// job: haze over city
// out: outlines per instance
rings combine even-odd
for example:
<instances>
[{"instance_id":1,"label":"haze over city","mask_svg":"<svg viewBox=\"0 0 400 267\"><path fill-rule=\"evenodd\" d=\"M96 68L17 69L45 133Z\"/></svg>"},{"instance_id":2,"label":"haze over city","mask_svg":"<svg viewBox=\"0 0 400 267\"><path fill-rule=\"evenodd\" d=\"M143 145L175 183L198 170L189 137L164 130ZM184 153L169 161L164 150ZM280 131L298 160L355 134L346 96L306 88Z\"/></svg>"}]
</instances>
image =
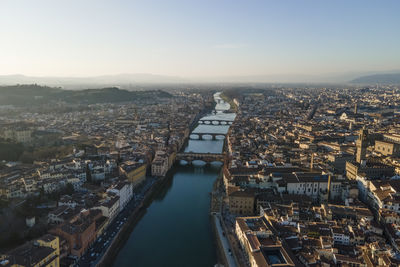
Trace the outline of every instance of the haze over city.
<instances>
[{"instance_id":1,"label":"haze over city","mask_svg":"<svg viewBox=\"0 0 400 267\"><path fill-rule=\"evenodd\" d=\"M6 0L0 2L0 22L2 31L0 75L20 74L30 76L83 77L124 74L150 74L173 77L164 77L155 81L196 81L295 82L345 82L365 74L392 73L400 70L400 54L398 48L400 37L397 33L400 19L397 13L400 7L398 1L261 1L113 1L18 1Z\"/></svg>"}]
</instances>

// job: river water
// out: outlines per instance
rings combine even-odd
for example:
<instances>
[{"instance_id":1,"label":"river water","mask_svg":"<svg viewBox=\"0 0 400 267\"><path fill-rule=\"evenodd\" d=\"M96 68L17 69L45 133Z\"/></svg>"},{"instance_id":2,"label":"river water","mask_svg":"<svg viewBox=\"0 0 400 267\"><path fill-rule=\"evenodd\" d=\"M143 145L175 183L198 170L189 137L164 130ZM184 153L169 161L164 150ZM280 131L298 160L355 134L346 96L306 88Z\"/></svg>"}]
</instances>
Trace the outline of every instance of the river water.
<instances>
[{"instance_id":1,"label":"river water","mask_svg":"<svg viewBox=\"0 0 400 267\"><path fill-rule=\"evenodd\" d=\"M134 228L124 246L117 256L114 263L115 267L135 266L139 267L146 266L168 267L185 266L198 267L214 266L217 262L217 250L210 220L210 193L221 168L219 165L195 166L190 165L184 166L177 164L171 170L166 178L166 182L163 188L157 193L144 215ZM218 153L222 151L224 140L189 140L185 151L204 153ZM217 103L215 110L216 114L212 113L202 119L213 119L234 120L236 114L223 112L231 107L219 97L219 92L213 96ZM199 125L192 133L225 133L229 130L229 125Z\"/></svg>"}]
</instances>

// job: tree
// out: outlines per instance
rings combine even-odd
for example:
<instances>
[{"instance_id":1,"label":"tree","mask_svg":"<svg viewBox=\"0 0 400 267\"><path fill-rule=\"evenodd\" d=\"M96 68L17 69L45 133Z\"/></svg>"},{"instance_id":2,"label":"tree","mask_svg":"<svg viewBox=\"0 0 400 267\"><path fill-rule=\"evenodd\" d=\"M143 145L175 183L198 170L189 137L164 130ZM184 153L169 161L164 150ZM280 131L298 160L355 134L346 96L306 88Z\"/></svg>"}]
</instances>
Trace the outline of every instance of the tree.
<instances>
[{"instance_id":1,"label":"tree","mask_svg":"<svg viewBox=\"0 0 400 267\"><path fill-rule=\"evenodd\" d=\"M13 161L14 161L18 160L22 153L23 153L24 149L23 145L19 143L14 143L10 141L3 141L1 142L0 143L0 160Z\"/></svg>"},{"instance_id":2,"label":"tree","mask_svg":"<svg viewBox=\"0 0 400 267\"><path fill-rule=\"evenodd\" d=\"M20 157L19 156L19 160L23 163L32 164L34 160L34 156L33 153L25 151L24 151Z\"/></svg>"}]
</instances>

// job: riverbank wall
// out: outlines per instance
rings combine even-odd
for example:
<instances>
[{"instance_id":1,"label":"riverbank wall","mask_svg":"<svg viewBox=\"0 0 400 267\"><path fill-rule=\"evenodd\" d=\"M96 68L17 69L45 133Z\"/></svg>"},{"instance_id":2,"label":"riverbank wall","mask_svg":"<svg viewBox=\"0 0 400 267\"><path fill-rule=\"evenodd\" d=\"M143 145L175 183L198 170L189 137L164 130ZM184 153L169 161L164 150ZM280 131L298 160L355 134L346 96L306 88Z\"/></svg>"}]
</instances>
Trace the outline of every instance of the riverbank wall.
<instances>
[{"instance_id":1,"label":"riverbank wall","mask_svg":"<svg viewBox=\"0 0 400 267\"><path fill-rule=\"evenodd\" d=\"M149 205L151 204L153 196L160 190L166 181L167 178L159 178L151 187L144 197L142 201L139 205L129 216L126 221L121 228L116 234L113 240L108 248L102 257L99 261L96 266L103 267L108 267L113 265L114 260L117 256L122 247L124 246L130 235L136 225L144 215Z\"/></svg>"},{"instance_id":2,"label":"riverbank wall","mask_svg":"<svg viewBox=\"0 0 400 267\"><path fill-rule=\"evenodd\" d=\"M223 264L223 266L229 266L226 255L224 251L222 243L219 237L216 223L217 223L214 216L217 216L215 215L211 215L210 220L211 218L213 232L215 236L217 248L218 249L217 253L219 261L218 264Z\"/></svg>"}]
</instances>

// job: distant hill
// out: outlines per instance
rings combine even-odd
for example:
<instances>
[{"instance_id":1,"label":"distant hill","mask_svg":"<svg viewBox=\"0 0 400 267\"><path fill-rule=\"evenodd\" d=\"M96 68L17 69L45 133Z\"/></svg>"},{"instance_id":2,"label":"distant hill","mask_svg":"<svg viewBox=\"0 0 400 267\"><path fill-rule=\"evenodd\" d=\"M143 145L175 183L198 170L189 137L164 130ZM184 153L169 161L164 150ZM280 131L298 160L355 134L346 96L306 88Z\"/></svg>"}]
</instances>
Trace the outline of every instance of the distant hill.
<instances>
[{"instance_id":1,"label":"distant hill","mask_svg":"<svg viewBox=\"0 0 400 267\"><path fill-rule=\"evenodd\" d=\"M136 91L129 91L116 88L115 87L98 89L74 90L61 90L63 89L36 85L16 85L14 86L0 86L0 105L16 105L20 106L25 105L38 105L57 101L61 101L72 104L89 104L102 103L125 102L140 100L153 99L157 97L164 98L170 98L172 95L164 91L158 90Z\"/></svg>"},{"instance_id":2,"label":"distant hill","mask_svg":"<svg viewBox=\"0 0 400 267\"><path fill-rule=\"evenodd\" d=\"M106 87L122 87L129 84L149 84L172 83L178 83L186 81L179 77L139 73L135 74L128 74L108 75L84 77L54 77L50 76L46 77L27 76L18 74L12 75L0 75L0 85L30 84L49 85L47 86L61 87L73 89L73 88L80 89Z\"/></svg>"},{"instance_id":3,"label":"distant hill","mask_svg":"<svg viewBox=\"0 0 400 267\"><path fill-rule=\"evenodd\" d=\"M384 84L400 84L400 73L394 73L390 74L378 74L363 76L357 78L350 81L351 83L368 84L377 84L375 83Z\"/></svg>"},{"instance_id":4,"label":"distant hill","mask_svg":"<svg viewBox=\"0 0 400 267\"><path fill-rule=\"evenodd\" d=\"M141 73L93 76L81 77L71 77L65 76L61 77L51 76L27 76L18 74L12 75L0 75L0 86L22 84L35 84L60 88L71 90L75 90L118 87L133 90L139 90L155 86L165 86L210 83L237 83L241 84L270 83L276 85L290 85L291 83L306 84L319 84L323 85L330 84L340 84L357 83L364 84L385 83L400 84L400 70L391 70L383 72L375 71L363 72L357 71L341 73L309 74L276 74L254 75L218 76L204 76L182 77Z\"/></svg>"}]
</instances>

